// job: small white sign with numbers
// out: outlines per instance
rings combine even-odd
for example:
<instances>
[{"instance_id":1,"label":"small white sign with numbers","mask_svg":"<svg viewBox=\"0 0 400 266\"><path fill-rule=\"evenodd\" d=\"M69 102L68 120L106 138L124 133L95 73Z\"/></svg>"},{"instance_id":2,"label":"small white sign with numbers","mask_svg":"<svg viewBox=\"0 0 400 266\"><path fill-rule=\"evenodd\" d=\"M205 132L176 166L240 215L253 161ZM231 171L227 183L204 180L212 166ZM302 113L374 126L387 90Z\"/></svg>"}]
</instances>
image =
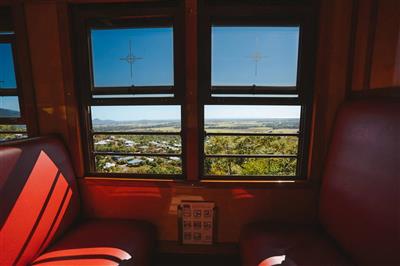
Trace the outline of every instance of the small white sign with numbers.
<instances>
[{"instance_id":1,"label":"small white sign with numbers","mask_svg":"<svg viewBox=\"0 0 400 266\"><path fill-rule=\"evenodd\" d=\"M182 201L180 205L181 218L180 219L182 233L181 238L183 244L213 244L214 219L215 203L211 202L199 201Z\"/></svg>"}]
</instances>

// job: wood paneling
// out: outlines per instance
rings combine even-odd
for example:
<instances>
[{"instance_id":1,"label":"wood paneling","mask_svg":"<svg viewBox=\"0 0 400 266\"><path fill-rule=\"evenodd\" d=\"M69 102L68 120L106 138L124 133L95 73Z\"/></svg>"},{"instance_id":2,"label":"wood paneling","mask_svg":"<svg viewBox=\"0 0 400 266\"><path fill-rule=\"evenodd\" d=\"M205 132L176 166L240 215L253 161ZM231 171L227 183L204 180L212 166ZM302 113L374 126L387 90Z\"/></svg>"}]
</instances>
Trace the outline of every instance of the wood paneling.
<instances>
[{"instance_id":1,"label":"wood paneling","mask_svg":"<svg viewBox=\"0 0 400 266\"><path fill-rule=\"evenodd\" d=\"M400 81L399 83L400 76L399 67L400 61L398 60L400 51L400 1L392 0L381 0L379 2L378 13L374 43L374 48L372 52L372 61L369 87L373 89L376 88L382 88L396 86L400 86Z\"/></svg>"},{"instance_id":2,"label":"wood paneling","mask_svg":"<svg viewBox=\"0 0 400 266\"><path fill-rule=\"evenodd\" d=\"M358 9L356 13L356 25L355 40L353 54L352 88L353 91L359 91L363 89L369 82L369 77L366 77L366 73L369 73L370 69L370 63L371 59L369 55L370 51L372 51L372 45L370 41L374 39L374 35L375 33L374 29L376 22L376 0L364 0L362 1L358 1Z\"/></svg>"},{"instance_id":3,"label":"wood paneling","mask_svg":"<svg viewBox=\"0 0 400 266\"><path fill-rule=\"evenodd\" d=\"M92 179L80 179L80 188L84 205L84 213L91 217L136 218L150 221L156 225L159 231L159 239L164 240L178 240L177 221L177 205L183 200L201 200L214 201L218 209L218 242L237 242L241 227L246 223L263 220L275 222L298 223L312 223L315 216L315 192L308 187L277 186L261 189L250 189L245 187L205 189L203 186L181 185L177 183L166 182L162 185L149 182L144 185L139 185L134 181L127 181Z\"/></svg>"},{"instance_id":4,"label":"wood paneling","mask_svg":"<svg viewBox=\"0 0 400 266\"><path fill-rule=\"evenodd\" d=\"M25 10L26 17L33 76L36 95L36 101L38 109L38 118L41 134L59 133L67 140L66 109L64 95L63 76L61 59L60 42L59 37L57 11L55 3L49 3L39 2L37 3L25 3Z\"/></svg>"},{"instance_id":5,"label":"wood paneling","mask_svg":"<svg viewBox=\"0 0 400 266\"><path fill-rule=\"evenodd\" d=\"M25 3L25 14L26 18L33 77L38 115L38 121L41 135L54 134L58 134L63 138L70 150L75 168L78 174L82 175L82 153L80 144L79 133L78 111L76 101L76 97L74 92L71 57L67 11L67 6L51 1L41 1L39 2L29 2Z\"/></svg>"},{"instance_id":6,"label":"wood paneling","mask_svg":"<svg viewBox=\"0 0 400 266\"><path fill-rule=\"evenodd\" d=\"M11 9L12 8L6 7L2 7L1 3L0 5L0 18L1 16L0 25L0 31L13 31L14 26L13 28L12 22L13 20L11 14L12 14Z\"/></svg>"},{"instance_id":7,"label":"wood paneling","mask_svg":"<svg viewBox=\"0 0 400 266\"><path fill-rule=\"evenodd\" d=\"M68 143L69 143L73 161L77 175L82 176L84 172L84 163L81 136L81 130L79 120L78 94L75 88L73 69L70 32L69 13L68 5L64 2L57 2L57 7L60 45L63 76L64 96L66 108L66 119L68 131Z\"/></svg>"},{"instance_id":8,"label":"wood paneling","mask_svg":"<svg viewBox=\"0 0 400 266\"><path fill-rule=\"evenodd\" d=\"M312 145L312 150L309 168L311 173L311 178L318 181L322 175L326 153L328 148L332 128L337 108L345 99L349 72L350 68L349 63L349 53L351 46L352 21L353 1L345 0L323 0L321 3L319 29L319 45L317 55L316 80L315 86L314 109Z\"/></svg>"},{"instance_id":9,"label":"wood paneling","mask_svg":"<svg viewBox=\"0 0 400 266\"><path fill-rule=\"evenodd\" d=\"M23 114L24 120L27 126L28 135L32 137L39 135L39 129L37 119L37 114L35 98L35 94L32 74L27 32L26 29L26 23L24 15L24 7L21 3L15 2L12 6L13 23L16 36L16 57L17 61L16 65L19 82L19 87L22 106L21 107Z\"/></svg>"},{"instance_id":10,"label":"wood paneling","mask_svg":"<svg viewBox=\"0 0 400 266\"><path fill-rule=\"evenodd\" d=\"M185 44L186 60L185 64L186 74L186 89L185 98L186 104L184 105L185 111L184 117L186 126L186 154L187 180L194 180L198 179L199 167L199 147L198 143L199 139L198 132L198 85L197 64L193 64L193 62L197 62L197 0L185 0Z\"/></svg>"},{"instance_id":11,"label":"wood paneling","mask_svg":"<svg viewBox=\"0 0 400 266\"><path fill-rule=\"evenodd\" d=\"M397 49L396 60L395 69L394 74L395 72L394 79L394 83L400 86L400 30L399 33L397 44Z\"/></svg>"},{"instance_id":12,"label":"wood paneling","mask_svg":"<svg viewBox=\"0 0 400 266\"><path fill-rule=\"evenodd\" d=\"M390 87L400 86L400 2L396 0L358 0L357 22L355 39L354 60L352 82L352 91L363 91L371 89L384 89Z\"/></svg>"}]
</instances>

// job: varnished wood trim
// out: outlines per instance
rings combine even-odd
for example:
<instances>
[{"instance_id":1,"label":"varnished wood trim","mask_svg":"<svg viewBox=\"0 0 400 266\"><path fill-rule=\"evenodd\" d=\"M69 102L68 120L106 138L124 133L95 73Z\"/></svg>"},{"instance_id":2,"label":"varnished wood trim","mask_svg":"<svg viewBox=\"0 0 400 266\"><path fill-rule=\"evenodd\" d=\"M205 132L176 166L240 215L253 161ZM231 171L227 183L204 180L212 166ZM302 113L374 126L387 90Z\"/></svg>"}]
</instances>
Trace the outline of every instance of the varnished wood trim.
<instances>
[{"instance_id":1,"label":"varnished wood trim","mask_svg":"<svg viewBox=\"0 0 400 266\"><path fill-rule=\"evenodd\" d=\"M369 18L370 23L368 29L369 30L368 35L368 39L365 69L364 76L363 89L369 89L371 86L371 75L373 60L373 56L375 44L375 38L377 27L378 18L379 10L379 0L373 0L373 2L370 15L370 20Z\"/></svg>"},{"instance_id":2,"label":"varnished wood trim","mask_svg":"<svg viewBox=\"0 0 400 266\"><path fill-rule=\"evenodd\" d=\"M375 98L379 97L380 98L400 98L400 87L388 87L386 88L382 88L366 89L359 91L353 91L350 96L350 99L358 99Z\"/></svg>"}]
</instances>

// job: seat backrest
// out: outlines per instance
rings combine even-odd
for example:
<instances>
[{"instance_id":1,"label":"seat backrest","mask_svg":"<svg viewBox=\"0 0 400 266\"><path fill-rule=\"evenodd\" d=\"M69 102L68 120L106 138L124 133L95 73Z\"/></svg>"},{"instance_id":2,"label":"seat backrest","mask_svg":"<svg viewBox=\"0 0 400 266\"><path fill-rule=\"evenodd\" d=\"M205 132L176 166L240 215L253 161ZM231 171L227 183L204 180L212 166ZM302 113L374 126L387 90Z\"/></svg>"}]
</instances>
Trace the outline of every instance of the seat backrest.
<instances>
[{"instance_id":1,"label":"seat backrest","mask_svg":"<svg viewBox=\"0 0 400 266\"><path fill-rule=\"evenodd\" d=\"M74 222L79 211L79 198L74 174L67 151L61 141L54 137L43 137L7 143L0 145L0 265L27 265L48 246L50 242Z\"/></svg>"},{"instance_id":2,"label":"seat backrest","mask_svg":"<svg viewBox=\"0 0 400 266\"><path fill-rule=\"evenodd\" d=\"M396 99L375 99L373 100L357 100L343 105L338 112L334 128L323 178L320 202L320 221L329 234L333 237L354 260L358 265L398 265L400 261L399 251L400 245L400 223L399 219L400 211L400 193L399 189L400 177L400 101Z\"/></svg>"}]
</instances>

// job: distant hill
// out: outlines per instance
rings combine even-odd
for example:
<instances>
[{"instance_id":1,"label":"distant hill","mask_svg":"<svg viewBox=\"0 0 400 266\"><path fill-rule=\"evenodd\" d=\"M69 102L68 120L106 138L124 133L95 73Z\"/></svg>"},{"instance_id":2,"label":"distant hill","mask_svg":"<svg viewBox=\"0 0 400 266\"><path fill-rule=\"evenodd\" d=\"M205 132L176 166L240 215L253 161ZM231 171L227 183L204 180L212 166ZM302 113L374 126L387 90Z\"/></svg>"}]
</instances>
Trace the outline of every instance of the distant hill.
<instances>
[{"instance_id":1,"label":"distant hill","mask_svg":"<svg viewBox=\"0 0 400 266\"><path fill-rule=\"evenodd\" d=\"M18 117L20 116L20 112L8 109L0 108L0 117Z\"/></svg>"},{"instance_id":2,"label":"distant hill","mask_svg":"<svg viewBox=\"0 0 400 266\"><path fill-rule=\"evenodd\" d=\"M135 120L115 121L117 120L108 120L98 119L96 118L92 120L92 124L95 125L112 125L135 124L154 124L170 122L178 122L178 120Z\"/></svg>"},{"instance_id":3,"label":"distant hill","mask_svg":"<svg viewBox=\"0 0 400 266\"><path fill-rule=\"evenodd\" d=\"M113 124L117 123L116 121L112 120L107 120L97 119L93 119L92 122L93 125L100 125Z\"/></svg>"}]
</instances>

